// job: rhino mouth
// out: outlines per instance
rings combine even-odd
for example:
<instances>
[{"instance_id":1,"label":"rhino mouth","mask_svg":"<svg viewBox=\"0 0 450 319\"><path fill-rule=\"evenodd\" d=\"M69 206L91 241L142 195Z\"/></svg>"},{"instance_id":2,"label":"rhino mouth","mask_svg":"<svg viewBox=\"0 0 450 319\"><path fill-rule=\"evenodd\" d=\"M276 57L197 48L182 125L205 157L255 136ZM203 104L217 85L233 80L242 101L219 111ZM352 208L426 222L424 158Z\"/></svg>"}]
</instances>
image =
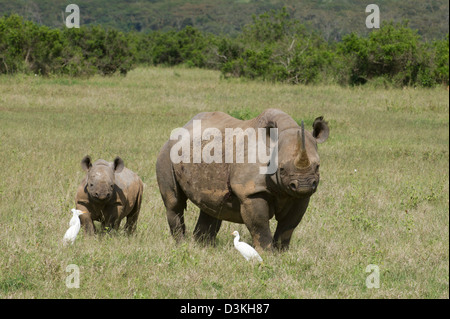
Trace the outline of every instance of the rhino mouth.
<instances>
[{"instance_id":1,"label":"rhino mouth","mask_svg":"<svg viewBox=\"0 0 450 319\"><path fill-rule=\"evenodd\" d=\"M288 185L288 191L292 196L300 198L304 197L308 197L315 193L317 189L317 182L315 181L305 184L301 183L297 180L292 180Z\"/></svg>"},{"instance_id":2,"label":"rhino mouth","mask_svg":"<svg viewBox=\"0 0 450 319\"><path fill-rule=\"evenodd\" d=\"M91 200L98 203L102 203L106 202L110 200L112 195L111 193L101 194L96 193L94 194L90 194L89 192L89 196Z\"/></svg>"},{"instance_id":3,"label":"rhino mouth","mask_svg":"<svg viewBox=\"0 0 450 319\"><path fill-rule=\"evenodd\" d=\"M315 190L310 188L303 188L296 191L289 190L289 192L293 197L298 198L302 198L309 197L315 193Z\"/></svg>"}]
</instances>

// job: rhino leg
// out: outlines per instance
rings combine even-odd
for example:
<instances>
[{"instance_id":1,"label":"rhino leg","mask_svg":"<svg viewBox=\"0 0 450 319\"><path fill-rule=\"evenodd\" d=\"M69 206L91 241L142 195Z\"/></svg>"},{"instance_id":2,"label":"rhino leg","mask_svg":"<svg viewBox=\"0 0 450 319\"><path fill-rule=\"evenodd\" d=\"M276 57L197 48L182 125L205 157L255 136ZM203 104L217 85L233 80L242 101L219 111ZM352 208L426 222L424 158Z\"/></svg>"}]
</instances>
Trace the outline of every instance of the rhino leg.
<instances>
[{"instance_id":1,"label":"rhino leg","mask_svg":"<svg viewBox=\"0 0 450 319\"><path fill-rule=\"evenodd\" d=\"M122 216L123 207L121 206L113 206L105 208L104 207L104 212L105 220L102 221L102 227L103 231L109 232L114 229L114 230L118 230L121 220L118 216Z\"/></svg>"},{"instance_id":2,"label":"rhino leg","mask_svg":"<svg viewBox=\"0 0 450 319\"><path fill-rule=\"evenodd\" d=\"M169 225L170 231L177 243L184 238L185 234L184 211L186 207L187 197L176 184L173 188L165 187L160 187L161 194L164 204L166 208L166 212L167 220Z\"/></svg>"},{"instance_id":3,"label":"rhino leg","mask_svg":"<svg viewBox=\"0 0 450 319\"><path fill-rule=\"evenodd\" d=\"M309 198L298 201L298 202L293 204L289 210L286 215L281 218L276 218L278 222L276 230L274 236L273 243L274 247L280 250L288 250L289 246L292 235L293 232L300 222L308 206L309 202Z\"/></svg>"},{"instance_id":4,"label":"rhino leg","mask_svg":"<svg viewBox=\"0 0 450 319\"><path fill-rule=\"evenodd\" d=\"M178 242L184 238L185 234L184 211L186 207L186 201L179 201L166 205L166 214L170 229L172 235L175 239Z\"/></svg>"},{"instance_id":5,"label":"rhino leg","mask_svg":"<svg viewBox=\"0 0 450 319\"><path fill-rule=\"evenodd\" d=\"M204 242L205 244L214 245L217 234L221 226L222 220L213 217L205 213L204 211L200 210L200 214L197 223L195 227L194 234L195 239L200 242Z\"/></svg>"},{"instance_id":6,"label":"rhino leg","mask_svg":"<svg viewBox=\"0 0 450 319\"><path fill-rule=\"evenodd\" d=\"M137 222L139 214L139 209L136 209L136 206L130 213L127 217L125 226L124 228L128 235L129 233L129 235L133 234L136 229Z\"/></svg>"},{"instance_id":7,"label":"rhino leg","mask_svg":"<svg viewBox=\"0 0 450 319\"><path fill-rule=\"evenodd\" d=\"M166 214L171 234L175 239L178 242L183 239L185 234L184 211L186 207L187 197L184 193L176 180L170 157L170 144L166 143L157 159L156 166L157 180L159 188L166 210Z\"/></svg>"},{"instance_id":8,"label":"rhino leg","mask_svg":"<svg viewBox=\"0 0 450 319\"><path fill-rule=\"evenodd\" d=\"M129 214L128 213L127 218L125 226L125 230L129 235L133 233L135 231L138 218L141 206L142 198L142 186L141 188L135 204L133 208Z\"/></svg>"},{"instance_id":9,"label":"rhino leg","mask_svg":"<svg viewBox=\"0 0 450 319\"><path fill-rule=\"evenodd\" d=\"M248 198L241 203L241 215L244 222L251 234L253 239L253 244L257 250L266 249L272 249L272 236L270 230L269 223L270 215L269 206L266 199L259 197L254 197L250 199Z\"/></svg>"},{"instance_id":10,"label":"rhino leg","mask_svg":"<svg viewBox=\"0 0 450 319\"><path fill-rule=\"evenodd\" d=\"M93 222L91 214L86 206L80 204L76 204L76 209L86 212L88 212L79 216L81 224L81 225L84 229L85 233L89 235L94 235L94 234L96 230L94 225Z\"/></svg>"}]
</instances>

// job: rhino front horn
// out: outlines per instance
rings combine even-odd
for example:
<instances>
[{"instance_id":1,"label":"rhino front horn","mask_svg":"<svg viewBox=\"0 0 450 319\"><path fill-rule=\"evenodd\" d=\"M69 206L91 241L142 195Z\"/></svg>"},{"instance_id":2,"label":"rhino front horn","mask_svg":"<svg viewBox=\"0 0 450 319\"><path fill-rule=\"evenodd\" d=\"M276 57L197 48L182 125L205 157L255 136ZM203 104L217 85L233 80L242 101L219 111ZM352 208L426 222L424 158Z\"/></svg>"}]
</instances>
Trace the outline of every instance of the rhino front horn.
<instances>
[{"instance_id":1,"label":"rhino front horn","mask_svg":"<svg viewBox=\"0 0 450 319\"><path fill-rule=\"evenodd\" d=\"M302 119L301 124L301 135L299 130L297 136L297 140L298 148L297 146L298 154L294 163L297 168L306 168L310 166L310 163L306 150L305 138L304 123Z\"/></svg>"}]
</instances>

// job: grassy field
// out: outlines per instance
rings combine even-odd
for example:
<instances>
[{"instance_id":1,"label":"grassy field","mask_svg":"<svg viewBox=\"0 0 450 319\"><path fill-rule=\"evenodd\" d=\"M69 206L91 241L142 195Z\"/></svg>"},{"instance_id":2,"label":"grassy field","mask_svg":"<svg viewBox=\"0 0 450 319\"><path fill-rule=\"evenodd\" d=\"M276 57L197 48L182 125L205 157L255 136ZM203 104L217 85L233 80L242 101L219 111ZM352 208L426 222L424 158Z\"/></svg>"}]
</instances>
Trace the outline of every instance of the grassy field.
<instances>
[{"instance_id":1,"label":"grassy field","mask_svg":"<svg viewBox=\"0 0 450 319\"><path fill-rule=\"evenodd\" d=\"M221 79L218 72L192 69L139 68L122 77L95 77L88 79L48 78L29 76L0 77L0 144L2 168L0 172L0 298L449 298L449 95L446 89L377 89L373 87L344 88L337 86L295 86ZM192 233L199 211L190 203L185 214L189 236L183 244L176 245L170 235L163 205L156 182L155 165L157 154L173 129L183 125L197 112L218 110L235 113L258 113L266 108L279 108L296 118L311 124L315 117L322 115L329 121L330 138L318 147L321 160L321 182L299 227L295 230L289 251L282 253L263 252L264 266L247 263L233 247L231 231L238 230L243 240L250 243L251 239L246 226L224 222L219 233L216 248L195 244ZM62 247L61 241L71 216L76 188L83 177L80 162L85 154L111 161L118 154L128 167L138 173L146 185L136 235L128 237L122 233L90 238L81 233L73 247ZM367 289L365 268L370 264L378 265L380 273L380 288ZM66 288L66 266L74 263L80 268L80 288Z\"/></svg>"}]
</instances>

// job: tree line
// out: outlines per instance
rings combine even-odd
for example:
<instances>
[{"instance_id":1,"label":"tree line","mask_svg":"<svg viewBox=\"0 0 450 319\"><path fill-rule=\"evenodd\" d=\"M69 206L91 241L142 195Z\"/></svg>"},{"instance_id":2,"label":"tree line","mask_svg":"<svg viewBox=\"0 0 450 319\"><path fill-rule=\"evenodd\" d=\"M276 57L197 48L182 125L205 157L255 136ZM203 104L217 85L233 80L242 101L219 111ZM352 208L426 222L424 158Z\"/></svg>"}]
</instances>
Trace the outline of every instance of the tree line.
<instances>
[{"instance_id":1,"label":"tree line","mask_svg":"<svg viewBox=\"0 0 450 319\"><path fill-rule=\"evenodd\" d=\"M449 34L442 40L425 41L405 22L399 23L387 22L367 35L348 34L339 41L326 41L321 33L306 27L290 17L286 9L272 11L253 17L253 22L245 26L237 37L215 35L200 31L192 26L187 26L180 31L124 32L99 26L60 29L48 27L24 20L21 16L11 15L0 18L0 74L31 73L42 75L59 75L80 76L125 74L138 65L157 65L172 66L182 64L186 66L220 70L224 77L240 77L295 84L334 83L345 85L360 85L371 81L397 86L411 85L428 87L449 83Z\"/></svg>"}]
</instances>

